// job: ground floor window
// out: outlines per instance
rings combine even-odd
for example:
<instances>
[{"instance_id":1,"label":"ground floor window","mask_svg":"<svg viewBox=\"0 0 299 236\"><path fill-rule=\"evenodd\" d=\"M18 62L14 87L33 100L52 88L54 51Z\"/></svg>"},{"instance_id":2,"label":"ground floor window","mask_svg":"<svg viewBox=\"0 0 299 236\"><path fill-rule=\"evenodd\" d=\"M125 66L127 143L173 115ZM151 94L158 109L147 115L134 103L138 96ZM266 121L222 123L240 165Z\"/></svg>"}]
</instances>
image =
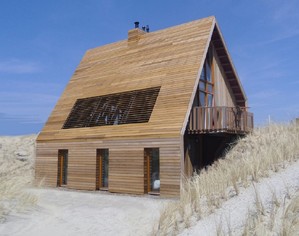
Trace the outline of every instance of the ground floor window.
<instances>
[{"instance_id":1,"label":"ground floor window","mask_svg":"<svg viewBox=\"0 0 299 236\"><path fill-rule=\"evenodd\" d=\"M145 148L144 151L144 187L145 193L156 194L160 192L160 167L159 152L159 148Z\"/></svg>"},{"instance_id":2,"label":"ground floor window","mask_svg":"<svg viewBox=\"0 0 299 236\"><path fill-rule=\"evenodd\" d=\"M109 150L107 149L97 149L96 164L96 189L99 190L108 190L108 185L109 167Z\"/></svg>"},{"instance_id":3,"label":"ground floor window","mask_svg":"<svg viewBox=\"0 0 299 236\"><path fill-rule=\"evenodd\" d=\"M67 185L67 179L68 161L68 150L62 149L64 150L58 150L58 163L57 180L57 186Z\"/></svg>"}]
</instances>

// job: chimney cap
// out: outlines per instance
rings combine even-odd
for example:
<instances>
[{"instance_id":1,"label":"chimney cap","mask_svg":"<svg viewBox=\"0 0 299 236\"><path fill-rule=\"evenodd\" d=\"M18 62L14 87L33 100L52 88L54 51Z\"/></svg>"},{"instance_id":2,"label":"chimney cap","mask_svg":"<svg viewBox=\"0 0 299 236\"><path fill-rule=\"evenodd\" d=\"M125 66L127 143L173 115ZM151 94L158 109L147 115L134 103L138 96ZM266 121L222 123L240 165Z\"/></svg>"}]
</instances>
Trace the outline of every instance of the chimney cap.
<instances>
[{"instance_id":1,"label":"chimney cap","mask_svg":"<svg viewBox=\"0 0 299 236\"><path fill-rule=\"evenodd\" d=\"M139 28L139 21L136 21L134 22L135 28Z\"/></svg>"}]
</instances>

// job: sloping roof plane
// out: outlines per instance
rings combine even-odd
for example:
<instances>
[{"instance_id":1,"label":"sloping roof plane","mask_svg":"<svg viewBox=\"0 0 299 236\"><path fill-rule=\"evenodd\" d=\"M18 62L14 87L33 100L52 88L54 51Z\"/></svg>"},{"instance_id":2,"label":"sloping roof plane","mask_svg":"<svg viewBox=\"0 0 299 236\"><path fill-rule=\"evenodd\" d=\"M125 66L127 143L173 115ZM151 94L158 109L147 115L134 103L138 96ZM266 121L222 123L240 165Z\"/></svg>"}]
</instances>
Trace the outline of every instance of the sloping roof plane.
<instances>
[{"instance_id":1,"label":"sloping roof plane","mask_svg":"<svg viewBox=\"0 0 299 236\"><path fill-rule=\"evenodd\" d=\"M240 105L245 104L246 98L218 27L214 16L157 31L140 35L137 39L132 42L125 40L96 48L87 51L61 96L38 138L38 141L105 139L117 139L163 137L178 137L184 132L201 70L210 42L215 42L217 52L221 54L220 59L227 67L227 77L236 95L236 100ZM61 129L77 100L81 99L150 88L161 87L150 118L147 123L87 127L72 129Z\"/></svg>"}]
</instances>

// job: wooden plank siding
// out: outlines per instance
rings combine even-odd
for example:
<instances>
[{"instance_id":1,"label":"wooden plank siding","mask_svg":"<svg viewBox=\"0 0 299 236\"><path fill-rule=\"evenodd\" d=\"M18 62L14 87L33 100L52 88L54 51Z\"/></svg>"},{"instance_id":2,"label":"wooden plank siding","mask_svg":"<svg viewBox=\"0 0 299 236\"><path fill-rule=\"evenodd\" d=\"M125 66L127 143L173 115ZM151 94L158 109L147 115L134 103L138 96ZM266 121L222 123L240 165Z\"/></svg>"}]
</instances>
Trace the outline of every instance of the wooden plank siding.
<instances>
[{"instance_id":1,"label":"wooden plank siding","mask_svg":"<svg viewBox=\"0 0 299 236\"><path fill-rule=\"evenodd\" d=\"M109 139L113 138L122 139L142 137L153 138L158 136L169 137L178 137L180 133L194 86L201 62L204 57L205 49L215 23L214 16L174 27L141 35L138 43L132 46L125 40L96 48L87 51L45 125L37 140L46 141L84 139ZM160 92L148 123L123 125L119 126L66 129L61 128L77 99L148 88L161 86Z\"/></svg>"},{"instance_id":2,"label":"wooden plank siding","mask_svg":"<svg viewBox=\"0 0 299 236\"><path fill-rule=\"evenodd\" d=\"M57 181L58 161L58 153L59 145L57 145L55 149L53 148L49 148L48 145L44 145L37 142L36 149L35 171L35 178L37 183L41 182L47 186L54 187L58 186L57 185Z\"/></svg>"},{"instance_id":3,"label":"wooden plank siding","mask_svg":"<svg viewBox=\"0 0 299 236\"><path fill-rule=\"evenodd\" d=\"M144 194L144 152L143 148L139 147L131 148L113 149L109 149L109 191L112 192L126 193L139 194Z\"/></svg>"},{"instance_id":4,"label":"wooden plank siding","mask_svg":"<svg viewBox=\"0 0 299 236\"><path fill-rule=\"evenodd\" d=\"M36 180L39 181L43 179L46 186L56 187L57 181L58 149L68 149L68 181L66 187L71 189L96 190L96 149L109 148L109 179L108 190L111 192L121 193L144 194L144 148L159 148L160 154L160 180L161 182L160 195L166 197L171 197L178 196L180 189L181 169L180 138L169 138L167 139L122 140L115 141L115 140L79 142L58 142L60 143L48 142L44 143L40 142L37 143L36 176Z\"/></svg>"},{"instance_id":5,"label":"wooden plank siding","mask_svg":"<svg viewBox=\"0 0 299 236\"><path fill-rule=\"evenodd\" d=\"M233 93L230 87L223 69L218 57L216 50L213 47L213 61L214 69L213 74L214 72L214 83L215 81L214 90L214 106L220 106L235 107L237 104Z\"/></svg>"},{"instance_id":6,"label":"wooden plank siding","mask_svg":"<svg viewBox=\"0 0 299 236\"><path fill-rule=\"evenodd\" d=\"M233 78L228 78L222 68L221 61L216 54L224 47L227 63L232 63L224 44L219 44L219 40L223 40L214 16L149 33L137 29L129 30L128 39L88 50L81 61L53 110L37 139L36 176L37 181L43 179L46 185L56 187L57 181L58 149L68 149L68 171L67 188L89 190L95 190L97 186L96 181L96 157L97 149L109 149L109 180L108 191L120 193L145 194L145 187L144 148L159 148L160 172L160 195L164 197L179 196L182 172L184 171L184 136L188 123L198 85L201 72L209 46L213 46L212 37L215 43L213 63L215 85L215 105L232 106L236 104L231 84L235 84L242 93L237 95L240 103L245 103L246 97L240 85L237 75ZM64 124L75 103L79 99L94 97L145 89L155 87L161 87L148 122L141 123L75 128L63 129Z\"/></svg>"}]
</instances>

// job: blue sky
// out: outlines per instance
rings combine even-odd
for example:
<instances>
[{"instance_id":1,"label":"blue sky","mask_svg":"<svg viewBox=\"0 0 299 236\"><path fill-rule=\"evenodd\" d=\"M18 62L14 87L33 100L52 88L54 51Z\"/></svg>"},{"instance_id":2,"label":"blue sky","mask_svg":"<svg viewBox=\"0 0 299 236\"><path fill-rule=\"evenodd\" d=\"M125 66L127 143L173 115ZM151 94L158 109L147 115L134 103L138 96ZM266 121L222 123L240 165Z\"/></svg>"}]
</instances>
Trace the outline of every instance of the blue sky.
<instances>
[{"instance_id":1,"label":"blue sky","mask_svg":"<svg viewBox=\"0 0 299 236\"><path fill-rule=\"evenodd\" d=\"M36 133L40 131L84 54L85 50L127 38L127 31L133 27L133 22L137 20L144 24L149 24L152 31L158 30L215 14L234 63L247 95L251 109L255 116L255 123L259 125L266 123L268 117L277 122L287 122L299 116L299 61L298 57L299 47L299 0L254 0L248 1L226 0L188 0L140 1L130 0L126 1L116 0L64 0L60 1L21 0L1 1L0 2L0 135L14 135Z\"/></svg>"}]
</instances>

